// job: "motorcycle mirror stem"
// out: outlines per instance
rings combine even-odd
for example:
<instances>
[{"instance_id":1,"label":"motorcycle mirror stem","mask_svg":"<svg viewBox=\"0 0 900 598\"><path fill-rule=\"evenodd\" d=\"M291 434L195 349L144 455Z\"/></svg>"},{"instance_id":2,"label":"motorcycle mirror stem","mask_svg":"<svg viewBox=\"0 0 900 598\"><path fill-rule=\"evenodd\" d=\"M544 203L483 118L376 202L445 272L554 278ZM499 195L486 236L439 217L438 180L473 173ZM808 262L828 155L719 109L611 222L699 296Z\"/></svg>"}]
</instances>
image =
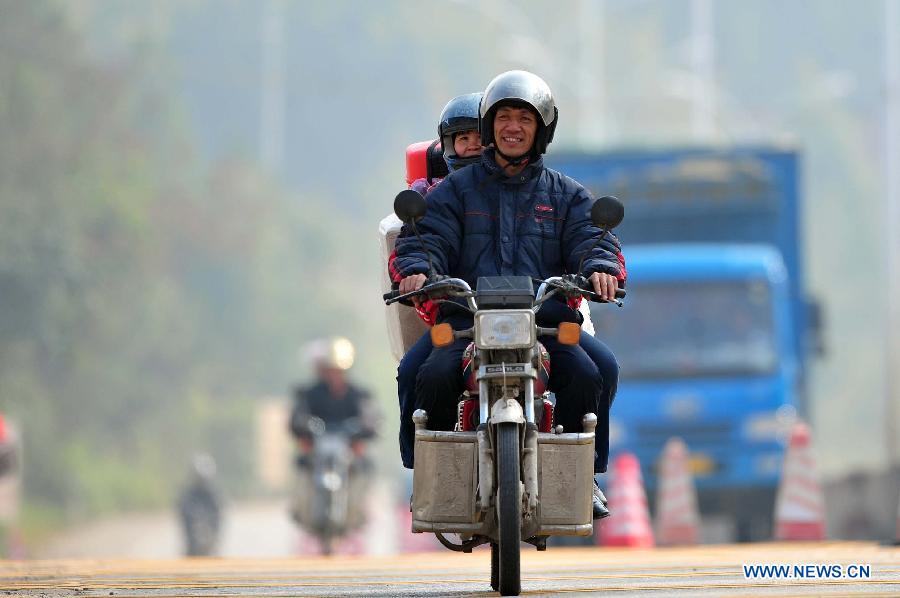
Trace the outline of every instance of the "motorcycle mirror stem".
<instances>
[{"instance_id":1,"label":"motorcycle mirror stem","mask_svg":"<svg viewBox=\"0 0 900 598\"><path fill-rule=\"evenodd\" d=\"M433 277L436 273L433 263L433 260L417 228L416 223L424 217L427 211L427 204L424 197L418 192L414 190L408 189L400 192L395 198L393 207L395 215L403 222L411 227L419 242L422 249L425 253L429 264L429 278Z\"/></svg>"},{"instance_id":2,"label":"motorcycle mirror stem","mask_svg":"<svg viewBox=\"0 0 900 598\"><path fill-rule=\"evenodd\" d=\"M581 274L583 264L586 258L591 252L606 236L609 231L619 225L624 218L624 206L620 200L613 196L603 196L596 200L593 204L590 211L591 219L594 225L601 228L601 235L597 238L589 249L585 251L580 261L577 274Z\"/></svg>"}]
</instances>

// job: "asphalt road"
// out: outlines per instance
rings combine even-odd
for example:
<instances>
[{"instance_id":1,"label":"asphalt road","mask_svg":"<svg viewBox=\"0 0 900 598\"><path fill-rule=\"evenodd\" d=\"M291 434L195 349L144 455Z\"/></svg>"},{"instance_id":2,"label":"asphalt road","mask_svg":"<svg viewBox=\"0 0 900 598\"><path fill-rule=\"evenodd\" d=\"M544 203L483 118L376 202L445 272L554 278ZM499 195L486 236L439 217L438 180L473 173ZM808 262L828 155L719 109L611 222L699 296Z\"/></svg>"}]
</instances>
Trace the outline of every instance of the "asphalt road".
<instances>
[{"instance_id":1,"label":"asphalt road","mask_svg":"<svg viewBox=\"0 0 900 598\"><path fill-rule=\"evenodd\" d=\"M40 559L103 559L112 558L145 559L174 559L184 554L184 544L178 519L173 511L128 514L89 523L61 531L41 545L33 548L28 556ZM287 499L226 504L222 536L217 555L230 558L276 558L319 554L318 543L298 529L288 517ZM437 541L420 534L413 535L404 531L410 528L408 507L399 506L395 509L373 509L363 530L337 545L338 553L380 555L415 549L401 545L401 540L415 539L427 546L439 547ZM385 488L376 485L372 491L370 505L389 504Z\"/></svg>"},{"instance_id":2,"label":"asphalt road","mask_svg":"<svg viewBox=\"0 0 900 598\"><path fill-rule=\"evenodd\" d=\"M0 562L0 595L57 596L136 596L145 597L194 596L483 596L498 595L489 588L489 551L477 550L472 554L438 552L383 556L355 556L253 559L227 558L163 560L60 560ZM542 554L523 546L523 595L600 594L671 596L833 596L857 595L900 596L900 548L847 542L837 543L726 545L663 549L551 548ZM845 576L853 564L870 566L870 579L745 579L744 564L776 564L798 566L810 564L839 565Z\"/></svg>"}]
</instances>

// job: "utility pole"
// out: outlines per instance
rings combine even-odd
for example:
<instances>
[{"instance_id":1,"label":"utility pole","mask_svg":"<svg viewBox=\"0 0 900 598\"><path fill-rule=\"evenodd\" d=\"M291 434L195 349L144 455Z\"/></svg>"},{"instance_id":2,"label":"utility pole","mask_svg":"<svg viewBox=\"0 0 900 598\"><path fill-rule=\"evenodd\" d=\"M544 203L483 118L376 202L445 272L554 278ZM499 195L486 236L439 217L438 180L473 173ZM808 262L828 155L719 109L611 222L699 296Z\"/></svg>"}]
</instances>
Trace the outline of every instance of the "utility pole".
<instances>
[{"instance_id":1,"label":"utility pole","mask_svg":"<svg viewBox=\"0 0 900 598\"><path fill-rule=\"evenodd\" d=\"M898 412L900 408L900 330L900 31L900 0L884 0L885 43L884 48L885 119L884 134L884 165L886 184L886 197L887 213L885 218L888 306L886 332L885 444L888 465L893 467L898 461Z\"/></svg>"},{"instance_id":2,"label":"utility pole","mask_svg":"<svg viewBox=\"0 0 900 598\"><path fill-rule=\"evenodd\" d=\"M608 133L606 125L604 52L603 48L605 0L578 0L578 21L576 33L578 37L578 50L574 60L566 61L553 60L554 46L541 29L535 27L524 12L514 2L507 0L493 0L489 2L480 2L476 0L454 0L476 11L483 17L495 25L494 35L507 41L505 58L517 68L527 68L552 83L550 87L563 86L571 92L575 102L575 119L562 107L564 123L578 122L578 143L584 147L597 146ZM522 60L527 60L526 64L521 64ZM556 100L559 101L558 89Z\"/></svg>"},{"instance_id":3,"label":"utility pole","mask_svg":"<svg viewBox=\"0 0 900 598\"><path fill-rule=\"evenodd\" d=\"M714 45L712 9L711 0L691 0L690 10L692 34L691 38L692 104L691 130L694 141L709 141L714 135L714 92L716 88L714 78Z\"/></svg>"},{"instance_id":4,"label":"utility pole","mask_svg":"<svg viewBox=\"0 0 900 598\"><path fill-rule=\"evenodd\" d=\"M607 128L604 81L605 77L604 27L605 9L602 0L580 0L578 7L579 55L577 63L578 95L578 107L580 143L587 150L599 145Z\"/></svg>"},{"instance_id":5,"label":"utility pole","mask_svg":"<svg viewBox=\"0 0 900 598\"><path fill-rule=\"evenodd\" d=\"M284 132L285 124L285 72L284 49L284 7L283 0L267 0L263 6L260 34L262 64L261 69L261 98L259 140L260 162L272 174L279 177L284 176L284 164L285 142Z\"/></svg>"}]
</instances>

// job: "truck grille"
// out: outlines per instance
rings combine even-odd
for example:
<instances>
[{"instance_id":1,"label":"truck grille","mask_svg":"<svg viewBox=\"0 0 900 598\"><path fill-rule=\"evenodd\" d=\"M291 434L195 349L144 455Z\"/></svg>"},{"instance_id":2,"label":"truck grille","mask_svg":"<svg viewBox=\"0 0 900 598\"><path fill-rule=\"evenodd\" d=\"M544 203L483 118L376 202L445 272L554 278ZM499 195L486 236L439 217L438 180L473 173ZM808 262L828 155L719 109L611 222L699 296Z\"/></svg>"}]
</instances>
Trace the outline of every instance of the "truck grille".
<instances>
[{"instance_id":1,"label":"truck grille","mask_svg":"<svg viewBox=\"0 0 900 598\"><path fill-rule=\"evenodd\" d=\"M704 445L726 443L731 440L734 426L727 422L713 422L702 424L638 424L635 429L637 444L661 446L670 438L677 436L682 438L690 448L694 449Z\"/></svg>"}]
</instances>

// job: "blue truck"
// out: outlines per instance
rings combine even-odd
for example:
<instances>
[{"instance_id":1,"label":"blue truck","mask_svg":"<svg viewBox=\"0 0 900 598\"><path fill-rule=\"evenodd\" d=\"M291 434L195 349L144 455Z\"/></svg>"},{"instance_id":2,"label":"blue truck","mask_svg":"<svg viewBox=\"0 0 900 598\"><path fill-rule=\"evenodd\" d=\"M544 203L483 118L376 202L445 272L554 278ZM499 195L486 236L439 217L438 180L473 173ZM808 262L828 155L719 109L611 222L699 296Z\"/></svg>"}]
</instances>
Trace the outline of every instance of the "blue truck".
<instances>
[{"instance_id":1,"label":"blue truck","mask_svg":"<svg viewBox=\"0 0 900 598\"><path fill-rule=\"evenodd\" d=\"M626 206L626 219L616 231L623 241L628 271L628 297L622 310L596 309L591 313L598 335L612 345L621 366L619 389L611 414L611 453L627 450L638 455L652 504L659 458L667 439L680 436L689 447L702 515L721 515L739 541L770 537L776 490L784 455L786 433L795 417L807 411L805 385L807 357L819 347L817 310L805 293L801 235L799 154L795 151L774 147L707 148L693 147L548 155L547 164L584 184L595 196L616 195Z\"/></svg>"}]
</instances>

